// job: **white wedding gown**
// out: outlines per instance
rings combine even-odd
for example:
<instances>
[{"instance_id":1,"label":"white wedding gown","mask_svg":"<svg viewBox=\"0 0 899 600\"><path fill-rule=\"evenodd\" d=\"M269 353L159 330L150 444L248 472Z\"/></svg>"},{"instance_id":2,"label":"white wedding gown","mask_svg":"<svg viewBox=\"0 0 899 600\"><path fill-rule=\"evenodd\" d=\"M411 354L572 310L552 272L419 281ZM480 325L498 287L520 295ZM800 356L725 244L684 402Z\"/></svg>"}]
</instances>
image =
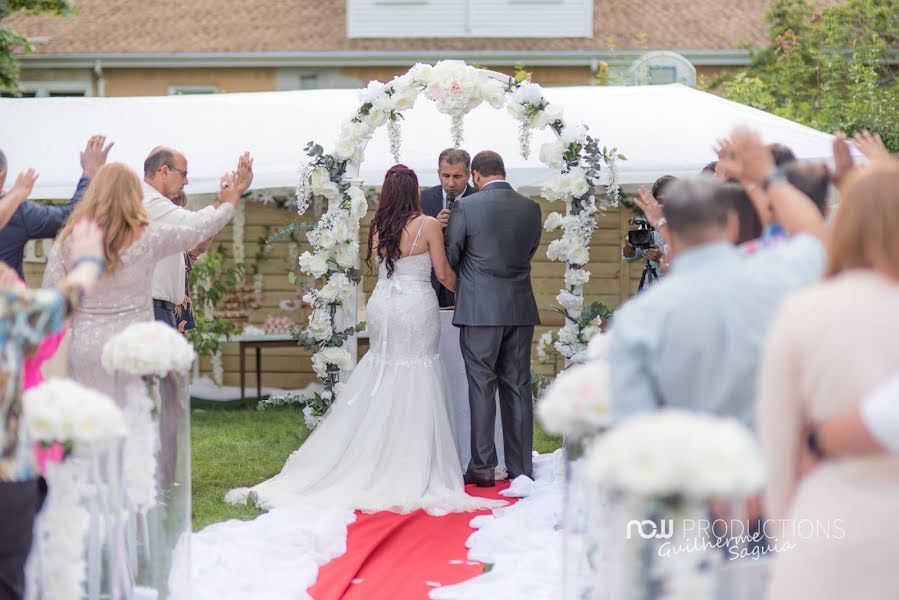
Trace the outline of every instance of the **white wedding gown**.
<instances>
[{"instance_id":1,"label":"white wedding gown","mask_svg":"<svg viewBox=\"0 0 899 600\"><path fill-rule=\"evenodd\" d=\"M372 346L361 360L325 418L302 446L289 457L280 474L254 487L232 490L225 498L230 502L245 500L248 495L255 495L257 505L266 509L296 505L357 509L368 512L385 511L406 513L420 508L434 515L501 506L506 503L466 495L448 408L449 391L446 373L437 351L440 330L437 298L430 283L431 261L428 252L399 259L390 278L383 263L379 269L379 280L368 303L368 325Z\"/></svg>"}]
</instances>

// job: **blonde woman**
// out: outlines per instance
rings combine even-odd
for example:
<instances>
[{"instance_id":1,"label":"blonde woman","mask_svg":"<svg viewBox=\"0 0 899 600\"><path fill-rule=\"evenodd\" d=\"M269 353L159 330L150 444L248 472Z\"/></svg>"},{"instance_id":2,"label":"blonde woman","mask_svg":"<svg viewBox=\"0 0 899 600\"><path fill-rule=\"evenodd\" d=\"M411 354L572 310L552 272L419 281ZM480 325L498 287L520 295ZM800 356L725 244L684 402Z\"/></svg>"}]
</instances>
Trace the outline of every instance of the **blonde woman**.
<instances>
[{"instance_id":1,"label":"blonde woman","mask_svg":"<svg viewBox=\"0 0 899 600\"><path fill-rule=\"evenodd\" d=\"M223 177L222 204L215 210L204 212L198 226L184 226L150 222L142 201L143 192L140 179L135 171L122 163L112 163L100 169L70 219L71 224L86 216L94 218L103 230L103 248L106 270L74 319L68 363L70 376L75 380L119 398L113 379L103 369L100 361L103 345L111 337L133 323L153 320L151 289L151 276L158 260L171 254L185 252L222 229L233 217L239 194L233 184L233 174ZM60 234L50 254L44 280L44 286L52 285L69 271L73 264L69 246L71 225L67 225Z\"/></svg>"},{"instance_id":2,"label":"blonde woman","mask_svg":"<svg viewBox=\"0 0 899 600\"><path fill-rule=\"evenodd\" d=\"M769 596L771 600L863 598L869 600L897 598L899 579L892 548L899 537L899 453L859 456L824 462L800 480L801 450L808 442L806 432L847 410L894 375L899 358L899 161L884 159L851 173L843 184L841 204L832 231L826 280L786 300L771 328L764 353L758 394L757 421L768 470L767 508L770 519L765 533L776 536L781 550L775 557Z\"/></svg>"}]
</instances>

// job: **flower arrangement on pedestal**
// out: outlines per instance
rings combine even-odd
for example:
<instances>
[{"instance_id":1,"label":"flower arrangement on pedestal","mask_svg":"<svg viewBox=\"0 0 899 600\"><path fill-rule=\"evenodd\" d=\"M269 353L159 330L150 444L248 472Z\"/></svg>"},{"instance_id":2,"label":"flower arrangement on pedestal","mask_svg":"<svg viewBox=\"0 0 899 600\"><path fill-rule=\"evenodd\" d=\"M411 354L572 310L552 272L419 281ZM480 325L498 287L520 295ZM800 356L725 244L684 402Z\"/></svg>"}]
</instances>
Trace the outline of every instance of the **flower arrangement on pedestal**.
<instances>
[{"instance_id":1,"label":"flower arrangement on pedestal","mask_svg":"<svg viewBox=\"0 0 899 600\"><path fill-rule=\"evenodd\" d=\"M38 450L54 449L54 458L42 465L49 491L45 506L36 523L35 554L36 582L41 597L63 600L79 600L83 597L86 577L85 542L92 517L82 503L82 495L91 467L91 454L100 452L108 443L123 439L126 434L126 424L121 411L109 397L68 379L52 379L26 392L23 399L24 425Z\"/></svg>"},{"instance_id":2,"label":"flower arrangement on pedestal","mask_svg":"<svg viewBox=\"0 0 899 600\"><path fill-rule=\"evenodd\" d=\"M566 325L558 335L568 341L558 346L568 360L579 359L587 342L584 332L597 324L578 320L585 286L590 274L582 268L589 260L589 245L601 208L617 203L615 160L624 158L615 150L600 146L598 140L588 135L585 126L566 123L561 108L548 102L539 85L470 66L460 61L443 61L434 65L418 64L386 84L373 80L360 94L360 104L351 118L342 124L334 149L328 154L316 141L305 146L309 161L301 166L296 193L298 213L302 216L313 202L325 200L329 207L316 226L306 233L313 250L298 257L300 270L322 282L322 287L309 291L304 298L315 309L301 343L313 350L313 366L325 385L323 394L310 401L325 408L332 398L342 365L353 362L341 349L348 337L361 329L347 322L342 328L335 323L345 286L357 285L361 277L357 268L359 220L367 213L368 203L353 174L364 159L365 148L377 128L389 123L390 148L398 162L401 148L400 123L404 111L411 109L420 93L435 102L438 110L451 117L451 135L457 148L463 140L463 116L485 102L498 109L504 105L521 124L521 153L528 156L531 131L549 127L557 140L541 147L540 160L560 173L542 192L549 201L565 201L565 215L550 214L549 230L563 229L563 239L551 247L549 257L566 263L565 303ZM601 166L605 165L609 172L604 200L598 203Z\"/></svg>"}]
</instances>

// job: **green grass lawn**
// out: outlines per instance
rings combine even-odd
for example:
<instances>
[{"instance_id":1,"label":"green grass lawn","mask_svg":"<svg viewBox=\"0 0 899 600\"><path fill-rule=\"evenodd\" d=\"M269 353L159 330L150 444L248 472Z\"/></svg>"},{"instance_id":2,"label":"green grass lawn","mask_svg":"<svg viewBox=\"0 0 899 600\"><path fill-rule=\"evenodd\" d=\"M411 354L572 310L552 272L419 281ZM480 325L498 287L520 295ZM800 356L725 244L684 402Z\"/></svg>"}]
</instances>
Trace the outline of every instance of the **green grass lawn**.
<instances>
[{"instance_id":1,"label":"green grass lawn","mask_svg":"<svg viewBox=\"0 0 899 600\"><path fill-rule=\"evenodd\" d=\"M223 499L226 492L236 487L251 486L273 476L279 472L289 454L299 447L309 434L301 412L295 408L283 407L260 412L252 409L242 409L235 403L206 402L194 400L192 416L192 461L193 525L195 532L209 524L230 519L250 520L262 512L258 509L246 506L229 506ZM561 439L549 436L535 426L534 437L534 448L541 453L551 452L561 445Z\"/></svg>"}]
</instances>

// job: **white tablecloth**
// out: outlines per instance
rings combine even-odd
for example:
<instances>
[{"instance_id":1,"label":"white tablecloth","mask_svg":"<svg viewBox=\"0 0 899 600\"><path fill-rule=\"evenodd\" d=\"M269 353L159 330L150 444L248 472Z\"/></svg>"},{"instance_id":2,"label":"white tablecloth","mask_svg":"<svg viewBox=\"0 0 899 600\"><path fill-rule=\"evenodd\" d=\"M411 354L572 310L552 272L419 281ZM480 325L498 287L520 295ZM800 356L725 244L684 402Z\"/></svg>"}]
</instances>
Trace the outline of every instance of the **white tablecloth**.
<instances>
[{"instance_id":1,"label":"white tablecloth","mask_svg":"<svg viewBox=\"0 0 899 600\"><path fill-rule=\"evenodd\" d=\"M459 344L459 329L452 324L453 310L440 310L441 334L439 346L439 352L449 378L450 386L450 412L456 437L457 448L462 469L466 470L471 457L470 436L470 414L467 379L464 362ZM498 396L495 425L495 440L499 467L505 469L504 454Z\"/></svg>"}]
</instances>

